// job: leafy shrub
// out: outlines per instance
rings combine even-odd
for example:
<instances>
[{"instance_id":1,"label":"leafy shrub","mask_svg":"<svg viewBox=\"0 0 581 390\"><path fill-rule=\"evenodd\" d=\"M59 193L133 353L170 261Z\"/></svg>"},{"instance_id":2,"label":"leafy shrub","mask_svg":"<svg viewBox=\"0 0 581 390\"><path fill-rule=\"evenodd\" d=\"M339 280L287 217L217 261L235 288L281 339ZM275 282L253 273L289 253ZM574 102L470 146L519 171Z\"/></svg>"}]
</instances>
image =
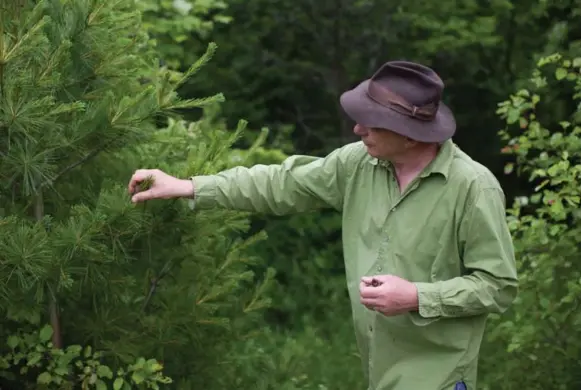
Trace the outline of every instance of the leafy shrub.
<instances>
[{"instance_id":1,"label":"leafy shrub","mask_svg":"<svg viewBox=\"0 0 581 390\"><path fill-rule=\"evenodd\" d=\"M519 269L520 289L519 295L509 315L493 319L489 326L488 340L483 353L484 389L550 389L561 390L578 389L581 385L579 357L581 353L581 311L579 305L581 298L581 213L579 209L581 164L581 58L564 58L557 53L540 60L527 89L522 89L500 104L498 112L507 124L507 129L500 133L506 144L502 151L515 159L507 165L506 172L511 173L516 166L516 174L527 177L535 187L533 193L518 197L509 212L508 220L513 234ZM562 107L563 116L554 116L557 107ZM508 131L517 127L517 134Z\"/></svg>"}]
</instances>

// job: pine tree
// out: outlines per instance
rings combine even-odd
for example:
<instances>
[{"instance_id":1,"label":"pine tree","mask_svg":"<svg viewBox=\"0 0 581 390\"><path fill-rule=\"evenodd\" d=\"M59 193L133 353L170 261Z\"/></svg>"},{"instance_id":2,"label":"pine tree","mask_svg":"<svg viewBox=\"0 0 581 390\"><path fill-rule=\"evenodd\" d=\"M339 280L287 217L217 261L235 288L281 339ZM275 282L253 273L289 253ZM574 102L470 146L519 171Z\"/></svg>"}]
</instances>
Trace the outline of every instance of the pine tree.
<instances>
[{"instance_id":1,"label":"pine tree","mask_svg":"<svg viewBox=\"0 0 581 390\"><path fill-rule=\"evenodd\" d=\"M214 131L211 116L202 116L199 122L184 123L178 114L184 109L210 107L224 98L219 94L208 98L181 100L175 90L207 63L216 49L214 44L184 75L159 67L155 48L141 26L140 15L132 1L72 0L15 1L1 4L0 17L0 313L0 337L7 342L0 347L0 386L47 389L97 388L108 389L154 388L173 379L172 389L227 388L236 383L228 371L231 344L240 337L249 337L258 327L261 309L269 303L263 296L273 272L255 277L246 248L263 238L263 234L239 236L250 229L247 215L224 210L192 211L185 200L155 201L133 206L125 186L134 169L155 166L177 176L211 173L242 162L229 159L231 146L245 128L242 121L236 131ZM164 130L156 127L169 122Z\"/></svg>"}]
</instances>

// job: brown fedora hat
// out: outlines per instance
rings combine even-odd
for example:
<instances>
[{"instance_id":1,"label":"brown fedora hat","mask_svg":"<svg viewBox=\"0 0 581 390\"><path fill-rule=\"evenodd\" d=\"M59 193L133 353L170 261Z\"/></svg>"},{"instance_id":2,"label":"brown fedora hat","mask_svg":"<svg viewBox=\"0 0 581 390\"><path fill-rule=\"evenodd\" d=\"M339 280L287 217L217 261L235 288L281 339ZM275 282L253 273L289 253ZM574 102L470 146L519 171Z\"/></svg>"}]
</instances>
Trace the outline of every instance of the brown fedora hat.
<instances>
[{"instance_id":1,"label":"brown fedora hat","mask_svg":"<svg viewBox=\"0 0 581 390\"><path fill-rule=\"evenodd\" d=\"M416 63L404 61L392 61L384 64L371 78L360 83L357 87L342 94L340 98L341 105L348 116L357 123L368 128L375 128L386 129L420 142L430 142L441 143L452 137L456 130L456 122L452 111L441 100L444 88L444 83L434 70Z\"/></svg>"}]
</instances>

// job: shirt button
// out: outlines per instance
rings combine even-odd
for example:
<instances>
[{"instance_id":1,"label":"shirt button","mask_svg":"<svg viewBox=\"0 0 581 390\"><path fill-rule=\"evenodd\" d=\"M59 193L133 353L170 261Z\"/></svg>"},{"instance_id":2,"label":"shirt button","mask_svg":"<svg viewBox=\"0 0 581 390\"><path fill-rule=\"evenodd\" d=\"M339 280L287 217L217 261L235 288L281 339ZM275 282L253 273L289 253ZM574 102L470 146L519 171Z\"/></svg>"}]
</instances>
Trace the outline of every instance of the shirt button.
<instances>
[{"instance_id":1,"label":"shirt button","mask_svg":"<svg viewBox=\"0 0 581 390\"><path fill-rule=\"evenodd\" d=\"M380 266L378 266L377 269L377 271L381 272L383 268Z\"/></svg>"}]
</instances>

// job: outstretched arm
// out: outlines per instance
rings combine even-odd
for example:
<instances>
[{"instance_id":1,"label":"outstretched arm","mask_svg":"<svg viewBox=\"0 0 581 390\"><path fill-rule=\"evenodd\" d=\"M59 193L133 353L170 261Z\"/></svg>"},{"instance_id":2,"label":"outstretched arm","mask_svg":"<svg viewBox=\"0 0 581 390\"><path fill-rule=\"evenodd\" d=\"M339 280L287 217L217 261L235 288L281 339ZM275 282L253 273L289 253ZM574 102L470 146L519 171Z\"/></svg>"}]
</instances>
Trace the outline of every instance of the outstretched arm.
<instances>
[{"instance_id":1,"label":"outstretched arm","mask_svg":"<svg viewBox=\"0 0 581 390\"><path fill-rule=\"evenodd\" d=\"M296 212L302 212L322 208L342 209L346 179L353 168L352 157L356 149L356 144L348 144L323 158L300 155L294 155L277 165L256 165L249 168L238 166L213 175L191 177L194 188L194 203L196 208L220 207L239 210L283 215Z\"/></svg>"}]
</instances>

